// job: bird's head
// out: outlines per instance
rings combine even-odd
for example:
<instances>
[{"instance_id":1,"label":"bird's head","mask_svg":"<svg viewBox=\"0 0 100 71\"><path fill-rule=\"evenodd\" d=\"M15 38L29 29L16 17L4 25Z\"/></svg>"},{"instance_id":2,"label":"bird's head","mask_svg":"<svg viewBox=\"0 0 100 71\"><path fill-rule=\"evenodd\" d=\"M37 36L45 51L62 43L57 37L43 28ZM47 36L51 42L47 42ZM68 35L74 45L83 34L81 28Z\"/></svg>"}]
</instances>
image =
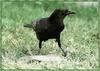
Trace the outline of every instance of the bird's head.
<instances>
[{"instance_id":1,"label":"bird's head","mask_svg":"<svg viewBox=\"0 0 100 71\"><path fill-rule=\"evenodd\" d=\"M51 16L56 17L54 18L59 18L63 19L67 16L72 15L70 14L75 14L75 12L72 12L66 9L55 9Z\"/></svg>"}]
</instances>

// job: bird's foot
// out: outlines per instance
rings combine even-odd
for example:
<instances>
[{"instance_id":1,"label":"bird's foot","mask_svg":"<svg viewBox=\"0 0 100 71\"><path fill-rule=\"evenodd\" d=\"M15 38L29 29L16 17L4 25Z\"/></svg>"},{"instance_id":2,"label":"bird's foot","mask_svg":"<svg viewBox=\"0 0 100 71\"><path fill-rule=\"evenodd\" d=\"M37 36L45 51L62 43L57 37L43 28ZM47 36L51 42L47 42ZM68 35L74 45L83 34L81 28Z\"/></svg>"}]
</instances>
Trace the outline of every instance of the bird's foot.
<instances>
[{"instance_id":1,"label":"bird's foot","mask_svg":"<svg viewBox=\"0 0 100 71\"><path fill-rule=\"evenodd\" d=\"M66 57L67 55L67 53L64 53L63 56Z\"/></svg>"}]
</instances>

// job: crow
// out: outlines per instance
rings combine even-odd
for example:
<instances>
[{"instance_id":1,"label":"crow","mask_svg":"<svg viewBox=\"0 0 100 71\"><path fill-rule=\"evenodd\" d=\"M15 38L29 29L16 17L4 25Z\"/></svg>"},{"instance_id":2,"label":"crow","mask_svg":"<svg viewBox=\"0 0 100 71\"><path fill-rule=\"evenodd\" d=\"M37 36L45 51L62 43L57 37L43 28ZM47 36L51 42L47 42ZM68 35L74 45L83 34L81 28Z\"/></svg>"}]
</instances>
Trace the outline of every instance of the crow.
<instances>
[{"instance_id":1,"label":"crow","mask_svg":"<svg viewBox=\"0 0 100 71\"><path fill-rule=\"evenodd\" d=\"M42 45L42 41L47 41L49 39L56 39L56 43L57 42L59 47L62 51L64 54L64 56L66 56L66 52L61 48L60 35L60 34L63 30L64 29L64 25L63 21L65 17L71 14L75 14L75 12L72 12L66 9L55 9L54 11L49 17L43 18L36 20L33 21L29 24L25 24L24 27L32 28L35 32L38 40L39 40L39 51L38 52L39 54L42 46L40 45Z\"/></svg>"}]
</instances>

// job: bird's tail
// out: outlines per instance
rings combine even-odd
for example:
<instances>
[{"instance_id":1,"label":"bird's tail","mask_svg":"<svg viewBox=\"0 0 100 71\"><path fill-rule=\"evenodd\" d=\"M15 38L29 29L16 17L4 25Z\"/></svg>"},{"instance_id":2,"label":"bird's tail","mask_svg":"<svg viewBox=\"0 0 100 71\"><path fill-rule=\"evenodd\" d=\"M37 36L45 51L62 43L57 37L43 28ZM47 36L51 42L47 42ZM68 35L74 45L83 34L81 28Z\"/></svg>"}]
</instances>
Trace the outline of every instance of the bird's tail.
<instances>
[{"instance_id":1,"label":"bird's tail","mask_svg":"<svg viewBox=\"0 0 100 71\"><path fill-rule=\"evenodd\" d=\"M32 24L25 24L24 27L31 28L33 28Z\"/></svg>"}]
</instances>

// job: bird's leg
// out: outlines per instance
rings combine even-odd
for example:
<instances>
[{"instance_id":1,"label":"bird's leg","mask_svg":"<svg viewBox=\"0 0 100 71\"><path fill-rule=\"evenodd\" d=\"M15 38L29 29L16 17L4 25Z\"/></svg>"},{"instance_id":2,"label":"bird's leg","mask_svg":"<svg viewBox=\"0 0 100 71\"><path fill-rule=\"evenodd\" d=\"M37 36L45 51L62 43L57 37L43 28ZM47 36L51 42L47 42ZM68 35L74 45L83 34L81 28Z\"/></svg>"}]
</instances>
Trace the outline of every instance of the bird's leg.
<instances>
[{"instance_id":1,"label":"bird's leg","mask_svg":"<svg viewBox=\"0 0 100 71\"><path fill-rule=\"evenodd\" d=\"M56 40L58 43L59 48L61 49L64 54L65 58L66 57L66 53L61 47L60 38L57 38Z\"/></svg>"},{"instance_id":2,"label":"bird's leg","mask_svg":"<svg viewBox=\"0 0 100 71\"><path fill-rule=\"evenodd\" d=\"M43 41L39 40L39 49L38 54L42 53L40 52L41 50L42 45L41 47L42 42Z\"/></svg>"}]
</instances>

